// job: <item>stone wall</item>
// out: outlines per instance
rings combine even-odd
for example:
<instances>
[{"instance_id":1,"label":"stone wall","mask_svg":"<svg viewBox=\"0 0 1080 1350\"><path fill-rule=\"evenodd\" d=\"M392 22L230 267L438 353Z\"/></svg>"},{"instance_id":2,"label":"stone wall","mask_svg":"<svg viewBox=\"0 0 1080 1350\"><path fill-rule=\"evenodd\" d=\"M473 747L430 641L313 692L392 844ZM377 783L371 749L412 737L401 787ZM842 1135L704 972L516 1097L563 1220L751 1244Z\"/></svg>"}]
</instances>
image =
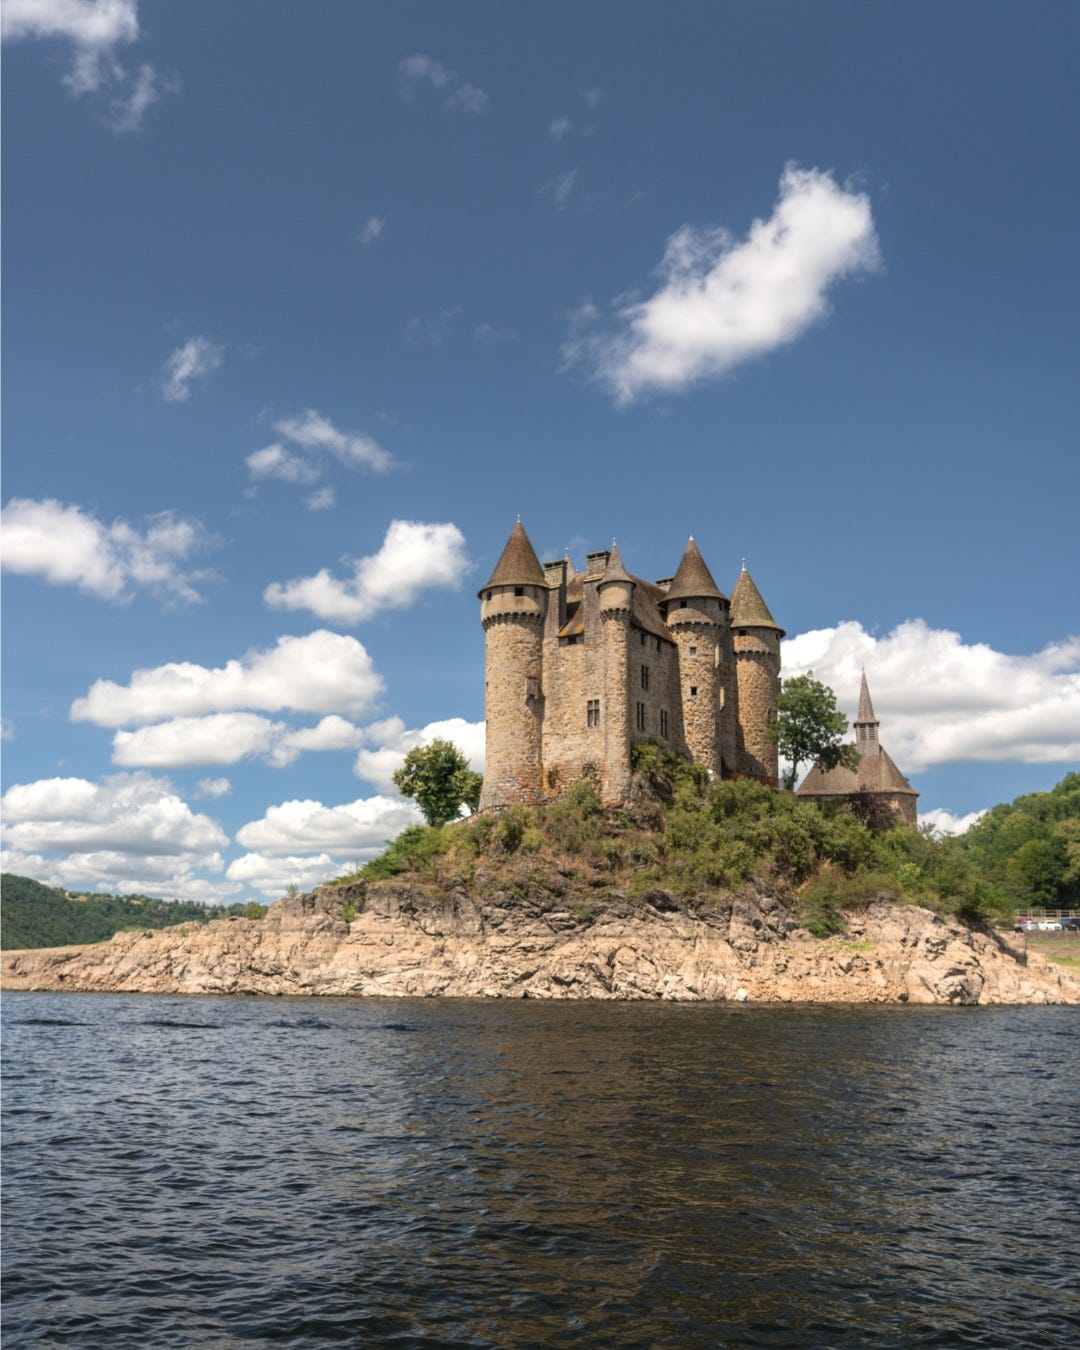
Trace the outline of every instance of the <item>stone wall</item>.
<instances>
[{"instance_id":1,"label":"stone wall","mask_svg":"<svg viewBox=\"0 0 1080 1350\"><path fill-rule=\"evenodd\" d=\"M779 783L777 745L766 734L779 691L779 640L770 629L736 630L734 637L738 694L738 773L760 778L775 788Z\"/></svg>"},{"instance_id":2,"label":"stone wall","mask_svg":"<svg viewBox=\"0 0 1080 1350\"><path fill-rule=\"evenodd\" d=\"M541 742L544 707L542 679L542 615L538 613L499 614L486 619L486 763L480 809L537 799L541 788Z\"/></svg>"}]
</instances>

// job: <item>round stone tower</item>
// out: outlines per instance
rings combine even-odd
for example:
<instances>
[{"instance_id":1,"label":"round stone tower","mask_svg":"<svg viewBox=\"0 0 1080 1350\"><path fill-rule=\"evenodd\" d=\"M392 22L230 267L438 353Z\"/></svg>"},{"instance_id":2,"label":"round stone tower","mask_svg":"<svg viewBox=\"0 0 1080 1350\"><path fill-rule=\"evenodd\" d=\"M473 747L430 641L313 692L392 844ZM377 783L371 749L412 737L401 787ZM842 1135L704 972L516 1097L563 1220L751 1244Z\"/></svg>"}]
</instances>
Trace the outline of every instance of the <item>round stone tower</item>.
<instances>
[{"instance_id":1,"label":"round stone tower","mask_svg":"<svg viewBox=\"0 0 1080 1350\"><path fill-rule=\"evenodd\" d=\"M777 744L767 735L780 689L780 640L785 634L775 621L744 565L731 597L730 618L735 658L738 707L736 764L739 773L757 778L773 787L779 786Z\"/></svg>"},{"instance_id":2,"label":"round stone tower","mask_svg":"<svg viewBox=\"0 0 1080 1350\"><path fill-rule=\"evenodd\" d=\"M605 758L601 791L605 800L622 800L628 793L631 774L631 733L629 684L630 626L635 583L624 567L617 547L614 543L604 574L597 587L599 609L603 632L604 660L604 700L603 715Z\"/></svg>"},{"instance_id":3,"label":"round stone tower","mask_svg":"<svg viewBox=\"0 0 1080 1350\"><path fill-rule=\"evenodd\" d=\"M686 746L694 762L705 765L713 775L719 777L722 770L721 723L722 694L721 644L727 600L717 586L692 536L672 582L663 598L668 630L678 648L683 723Z\"/></svg>"},{"instance_id":4,"label":"round stone tower","mask_svg":"<svg viewBox=\"0 0 1080 1350\"><path fill-rule=\"evenodd\" d=\"M542 683L543 633L549 593L543 570L519 519L488 581L479 593L482 623L486 634L486 761L480 808L485 809L538 800L541 795L543 698Z\"/></svg>"}]
</instances>

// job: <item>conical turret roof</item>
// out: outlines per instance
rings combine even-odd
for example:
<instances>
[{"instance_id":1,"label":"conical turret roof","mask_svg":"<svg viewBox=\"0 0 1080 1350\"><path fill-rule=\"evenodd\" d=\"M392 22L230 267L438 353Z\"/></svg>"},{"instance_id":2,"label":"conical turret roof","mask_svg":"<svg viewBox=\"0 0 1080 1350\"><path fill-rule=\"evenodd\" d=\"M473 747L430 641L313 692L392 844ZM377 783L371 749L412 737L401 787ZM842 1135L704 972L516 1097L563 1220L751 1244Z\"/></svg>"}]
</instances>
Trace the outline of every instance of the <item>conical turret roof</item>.
<instances>
[{"instance_id":1,"label":"conical turret roof","mask_svg":"<svg viewBox=\"0 0 1080 1350\"><path fill-rule=\"evenodd\" d=\"M543 569L522 524L519 519L510 535L491 576L481 591L493 586L518 585L545 586L546 581Z\"/></svg>"},{"instance_id":2,"label":"conical turret roof","mask_svg":"<svg viewBox=\"0 0 1080 1350\"><path fill-rule=\"evenodd\" d=\"M731 600L730 621L732 628L753 627L766 627L774 629L783 637L784 631L775 621L750 575L744 566L733 590Z\"/></svg>"},{"instance_id":3,"label":"conical turret roof","mask_svg":"<svg viewBox=\"0 0 1080 1350\"><path fill-rule=\"evenodd\" d=\"M865 671L862 674L858 711L853 725L866 724L877 724L878 720L875 715L869 692Z\"/></svg>"},{"instance_id":4,"label":"conical turret roof","mask_svg":"<svg viewBox=\"0 0 1080 1350\"><path fill-rule=\"evenodd\" d=\"M600 587L610 582L622 582L632 586L636 584L634 579L626 570L617 546L613 541L612 550L604 573L599 584Z\"/></svg>"},{"instance_id":5,"label":"conical turret roof","mask_svg":"<svg viewBox=\"0 0 1080 1350\"><path fill-rule=\"evenodd\" d=\"M670 586L664 595L666 601L695 598L711 598L725 601L726 598L717 586L692 536Z\"/></svg>"}]
</instances>

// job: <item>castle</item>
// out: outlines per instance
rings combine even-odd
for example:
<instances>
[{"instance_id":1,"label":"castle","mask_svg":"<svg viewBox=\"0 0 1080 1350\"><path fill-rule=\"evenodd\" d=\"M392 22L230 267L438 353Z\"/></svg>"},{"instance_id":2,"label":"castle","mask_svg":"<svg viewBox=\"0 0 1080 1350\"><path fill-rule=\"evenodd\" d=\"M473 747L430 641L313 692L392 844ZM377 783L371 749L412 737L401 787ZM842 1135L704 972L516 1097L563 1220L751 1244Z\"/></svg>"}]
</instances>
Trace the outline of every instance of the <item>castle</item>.
<instances>
[{"instance_id":1,"label":"castle","mask_svg":"<svg viewBox=\"0 0 1080 1350\"><path fill-rule=\"evenodd\" d=\"M481 810L540 800L585 777L595 781L605 802L625 800L631 783L631 745L638 740L659 740L708 768L714 777L753 777L775 788L778 784L778 749L767 733L780 685L780 639L784 637L744 565L730 599L719 590L694 540L690 541L674 576L653 583L627 573L617 548L588 554L585 573L576 572L568 558L542 566L519 520L479 597L486 640L486 759Z\"/></svg>"}]
</instances>

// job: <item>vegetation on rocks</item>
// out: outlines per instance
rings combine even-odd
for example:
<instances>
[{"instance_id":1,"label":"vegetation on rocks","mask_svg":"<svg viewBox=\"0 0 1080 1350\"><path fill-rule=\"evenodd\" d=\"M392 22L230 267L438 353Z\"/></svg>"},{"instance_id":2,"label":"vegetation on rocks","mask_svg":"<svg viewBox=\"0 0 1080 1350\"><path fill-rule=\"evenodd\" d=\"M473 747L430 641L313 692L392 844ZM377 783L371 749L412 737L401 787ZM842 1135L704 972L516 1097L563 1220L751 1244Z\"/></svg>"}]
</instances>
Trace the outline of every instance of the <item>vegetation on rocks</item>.
<instances>
[{"instance_id":1,"label":"vegetation on rocks","mask_svg":"<svg viewBox=\"0 0 1080 1350\"><path fill-rule=\"evenodd\" d=\"M946 838L898 822L888 830L872 830L839 804L805 802L751 780L709 782L706 772L655 743L638 743L634 750L635 792L627 807L604 808L591 782L578 782L559 798L537 807L520 806L435 827L411 826L384 853L341 881L373 880L411 873L429 882L478 888L504 884L508 859L515 858L518 879L554 873L620 889L631 899L661 890L677 897L723 897L757 879L786 893L802 924L819 937L842 931L846 914L879 899L918 904L976 927L1011 923L1014 905L1032 902L1028 878L1035 877L1040 894L1049 894L1049 877L1057 877L1057 896L1066 897L1080 876L1080 775L1070 775L1052 791L996 808L966 836Z\"/></svg>"}]
</instances>

